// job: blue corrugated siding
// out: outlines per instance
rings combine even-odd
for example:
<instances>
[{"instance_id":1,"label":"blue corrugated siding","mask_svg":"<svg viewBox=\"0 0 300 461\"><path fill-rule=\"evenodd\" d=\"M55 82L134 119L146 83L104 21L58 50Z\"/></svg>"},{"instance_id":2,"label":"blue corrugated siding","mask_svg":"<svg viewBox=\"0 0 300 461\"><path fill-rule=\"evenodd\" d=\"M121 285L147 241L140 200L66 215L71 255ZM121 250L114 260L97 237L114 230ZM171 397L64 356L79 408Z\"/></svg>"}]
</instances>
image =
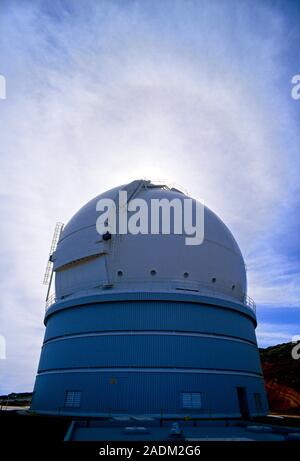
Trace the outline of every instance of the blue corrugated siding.
<instances>
[{"instance_id":1,"label":"blue corrugated siding","mask_svg":"<svg viewBox=\"0 0 300 461\"><path fill-rule=\"evenodd\" d=\"M239 337L255 342L256 341L254 328L251 319L238 312L209 305L196 304L180 302L139 301L120 302L91 304L61 310L48 318L45 340L61 335L95 331L116 330L143 330L147 329L191 331L213 333Z\"/></svg>"},{"instance_id":2,"label":"blue corrugated siding","mask_svg":"<svg viewBox=\"0 0 300 461\"><path fill-rule=\"evenodd\" d=\"M212 415L221 414L229 414L238 416L240 412L237 397L236 386L245 386L247 390L249 407L250 412L255 413L254 392L262 393L262 400L265 412L268 409L262 379L241 376L205 375L173 373L139 373L135 372L127 373L100 372L98 373L75 373L51 375L42 375L37 378L37 385L38 391L34 397L33 407L41 410L57 412L64 411L64 402L66 390L70 389L82 391L81 408L78 412L87 413L107 413L114 412L137 413L182 413L186 414L195 413L207 413ZM181 404L181 392L202 392L203 407L201 411L183 410ZM110 384L113 376L115 384Z\"/></svg>"},{"instance_id":3,"label":"blue corrugated siding","mask_svg":"<svg viewBox=\"0 0 300 461\"><path fill-rule=\"evenodd\" d=\"M82 414L120 412L163 414L187 413L181 407L181 392L201 392L203 396L203 412L213 415L224 415L239 416L239 409L236 386L246 386L250 413L256 413L254 398L255 391L261 393L265 414L267 410L266 396L262 378L258 376L261 372L259 356L257 349L253 319L237 309L231 310L229 306L223 307L186 301L178 300L141 300L102 302L66 308L52 313L46 320L46 342L43 346L35 388L32 409L37 411L64 412L65 395L68 390L78 390L82 392L81 408L73 412ZM229 338L241 338L244 342L214 337L188 336L189 333L223 335ZM81 335L106 331L107 335L67 337L69 335ZM217 370L234 371L238 374L214 374ZM115 335L111 333L123 331L130 333ZM242 375L237 372L248 372L253 376ZM191 371L178 373L175 368ZM165 334L168 332L177 332L181 335ZM117 368L131 368L128 372ZM140 331L145 334L130 334ZM211 374L202 371L210 369ZM142 371L134 370L139 366ZM98 368L107 368L106 372ZM161 334L153 334L157 330ZM159 371L154 368L165 369Z\"/></svg>"},{"instance_id":4,"label":"blue corrugated siding","mask_svg":"<svg viewBox=\"0 0 300 461\"><path fill-rule=\"evenodd\" d=\"M172 367L205 368L239 370L260 373L260 366L256 347L252 345L238 342L234 342L226 340L197 337L145 335L129 336L118 335L114 336L82 337L52 342L44 346L42 353L39 371L59 368L104 367L122 367L127 366L156 367Z\"/></svg>"}]
</instances>

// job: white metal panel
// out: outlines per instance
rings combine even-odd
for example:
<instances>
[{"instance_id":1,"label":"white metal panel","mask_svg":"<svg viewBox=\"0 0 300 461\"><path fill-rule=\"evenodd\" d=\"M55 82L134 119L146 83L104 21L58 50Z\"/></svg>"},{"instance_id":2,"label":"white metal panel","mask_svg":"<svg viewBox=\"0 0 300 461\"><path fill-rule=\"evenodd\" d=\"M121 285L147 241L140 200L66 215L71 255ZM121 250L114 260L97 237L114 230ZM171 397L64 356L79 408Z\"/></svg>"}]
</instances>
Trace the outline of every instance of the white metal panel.
<instances>
[{"instance_id":1,"label":"white metal panel","mask_svg":"<svg viewBox=\"0 0 300 461\"><path fill-rule=\"evenodd\" d=\"M52 258L54 265L54 271L65 265L83 258L107 252L107 246L100 235L96 232L96 227L94 226L88 228L84 228L80 230L60 241L56 250Z\"/></svg>"},{"instance_id":2,"label":"white metal panel","mask_svg":"<svg viewBox=\"0 0 300 461\"><path fill-rule=\"evenodd\" d=\"M99 256L92 259L71 265L60 271L56 272L55 282L56 288L56 294L57 298L69 295L78 291L96 287L107 283L107 276L106 272L105 255Z\"/></svg>"}]
</instances>

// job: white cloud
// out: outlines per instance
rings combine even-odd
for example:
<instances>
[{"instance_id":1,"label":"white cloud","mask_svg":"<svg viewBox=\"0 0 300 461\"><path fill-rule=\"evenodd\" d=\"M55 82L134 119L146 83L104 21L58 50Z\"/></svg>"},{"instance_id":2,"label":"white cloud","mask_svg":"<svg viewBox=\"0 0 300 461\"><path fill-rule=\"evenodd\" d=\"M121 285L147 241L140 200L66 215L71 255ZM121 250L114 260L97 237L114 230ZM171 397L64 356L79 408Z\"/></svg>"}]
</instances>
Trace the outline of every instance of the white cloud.
<instances>
[{"instance_id":1,"label":"white cloud","mask_svg":"<svg viewBox=\"0 0 300 461\"><path fill-rule=\"evenodd\" d=\"M256 334L259 347L268 347L268 346L291 342L293 338L293 336L297 334L297 326L293 325L294 324L289 324L278 326L278 324L272 323L262 323L258 325L256 330Z\"/></svg>"},{"instance_id":2,"label":"white cloud","mask_svg":"<svg viewBox=\"0 0 300 461\"><path fill-rule=\"evenodd\" d=\"M254 255L250 255L247 260L248 276L248 282L251 289L251 294L258 304L270 305L268 307L287 307L300 308L300 297L299 276L300 272L299 261L295 261L291 256L278 253L271 245L268 247L265 241L263 247L259 246L259 242L257 242L257 248Z\"/></svg>"}]
</instances>

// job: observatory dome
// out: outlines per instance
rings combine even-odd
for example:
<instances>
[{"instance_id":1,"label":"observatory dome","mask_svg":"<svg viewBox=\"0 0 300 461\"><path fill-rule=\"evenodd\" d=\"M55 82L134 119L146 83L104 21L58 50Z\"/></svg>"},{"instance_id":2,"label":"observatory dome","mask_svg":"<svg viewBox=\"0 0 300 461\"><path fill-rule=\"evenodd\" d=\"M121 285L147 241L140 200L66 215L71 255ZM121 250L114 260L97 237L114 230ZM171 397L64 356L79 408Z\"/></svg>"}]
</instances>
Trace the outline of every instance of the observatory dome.
<instances>
[{"instance_id":1,"label":"observatory dome","mask_svg":"<svg viewBox=\"0 0 300 461\"><path fill-rule=\"evenodd\" d=\"M241 252L232 234L222 221L208 208L204 206L204 241L198 245L186 245L186 234L175 234L171 227L171 235L157 234L140 234L112 235L110 240L105 240L97 231L95 224L99 215L96 206L100 199L117 199L119 191L126 191L131 199L143 199L151 210L151 201L164 199L181 201L183 206L188 196L176 189L142 180L138 180L128 185L117 187L94 198L79 210L64 228L57 248L52 258L56 275L56 295L58 299L63 297L74 296L85 290L97 290L109 287L113 290L157 290L170 291L178 289L207 292L215 296L224 296L243 302L246 294L246 279L245 266ZM83 264L75 266L79 262Z\"/></svg>"},{"instance_id":2,"label":"observatory dome","mask_svg":"<svg viewBox=\"0 0 300 461\"><path fill-rule=\"evenodd\" d=\"M255 305L247 296L246 272L242 254L232 234L222 221L209 209L176 188L144 180L137 180L95 197L78 211L64 228L59 224L55 231L45 278L50 280L47 297L47 307L44 321L46 328L31 407L35 412L64 415L110 417L114 415L150 415L156 418L179 418L185 416L200 418L236 418L267 414L268 408L255 332L256 322ZM160 227L153 216L152 205L164 201L175 206L168 210L169 228ZM186 226L184 211L182 232L179 232L178 210L191 210L190 223L201 217L197 242L191 242L193 226ZM109 203L115 205L99 227L99 220ZM127 227L132 220L136 224L125 233L122 221L125 215ZM55 297L48 297L54 274L55 278ZM118 217L120 222L116 233L115 224ZM126 197L125 203L119 200L121 195ZM112 219L114 210L116 219Z\"/></svg>"}]
</instances>

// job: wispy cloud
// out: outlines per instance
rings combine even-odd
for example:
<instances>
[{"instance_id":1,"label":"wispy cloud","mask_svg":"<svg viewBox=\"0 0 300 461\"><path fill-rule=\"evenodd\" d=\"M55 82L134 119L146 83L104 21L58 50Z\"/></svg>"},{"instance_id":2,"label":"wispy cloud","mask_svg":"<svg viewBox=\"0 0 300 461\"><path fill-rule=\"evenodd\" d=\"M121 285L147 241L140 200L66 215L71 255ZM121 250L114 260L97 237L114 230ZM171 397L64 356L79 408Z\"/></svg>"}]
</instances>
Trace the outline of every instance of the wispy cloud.
<instances>
[{"instance_id":1,"label":"wispy cloud","mask_svg":"<svg viewBox=\"0 0 300 461\"><path fill-rule=\"evenodd\" d=\"M278 324L274 323L260 323L257 328L256 333L258 342L260 347L266 347L283 343L291 342L294 336L300 333L297 333L297 327L293 324L288 324L279 326Z\"/></svg>"},{"instance_id":2,"label":"wispy cloud","mask_svg":"<svg viewBox=\"0 0 300 461\"><path fill-rule=\"evenodd\" d=\"M248 281L252 291L251 292L257 303L266 305L267 304L271 307L291 307L300 309L300 291L299 282L300 269L299 260L295 261L287 255L278 254L275 249L270 246L265 247L266 242L263 247L259 247L256 251L254 255L248 258ZM272 242L270 236L270 243Z\"/></svg>"},{"instance_id":3,"label":"wispy cloud","mask_svg":"<svg viewBox=\"0 0 300 461\"><path fill-rule=\"evenodd\" d=\"M221 2L217 1L113 2L5 2L1 19L1 72L7 78L7 100L0 102L1 122L1 156L0 209L3 219L1 229L1 292L7 294L0 311L1 333L7 336L8 360L0 363L5 377L2 384L5 390L22 389L32 383L43 332L42 326L44 293L41 282L55 220L67 221L80 206L103 190L139 177L161 177L183 185L194 196L201 198L222 217L232 230L247 257L251 291L259 302L277 303L284 289L286 303L295 305L299 290L294 280L297 268L285 254L270 250L273 224L281 213L281 207L294 202L299 178L296 166L300 137L289 86L290 79L284 58L298 33L284 13L267 3L233 1ZM260 254L255 253L260 235L259 241Z\"/></svg>"}]
</instances>

